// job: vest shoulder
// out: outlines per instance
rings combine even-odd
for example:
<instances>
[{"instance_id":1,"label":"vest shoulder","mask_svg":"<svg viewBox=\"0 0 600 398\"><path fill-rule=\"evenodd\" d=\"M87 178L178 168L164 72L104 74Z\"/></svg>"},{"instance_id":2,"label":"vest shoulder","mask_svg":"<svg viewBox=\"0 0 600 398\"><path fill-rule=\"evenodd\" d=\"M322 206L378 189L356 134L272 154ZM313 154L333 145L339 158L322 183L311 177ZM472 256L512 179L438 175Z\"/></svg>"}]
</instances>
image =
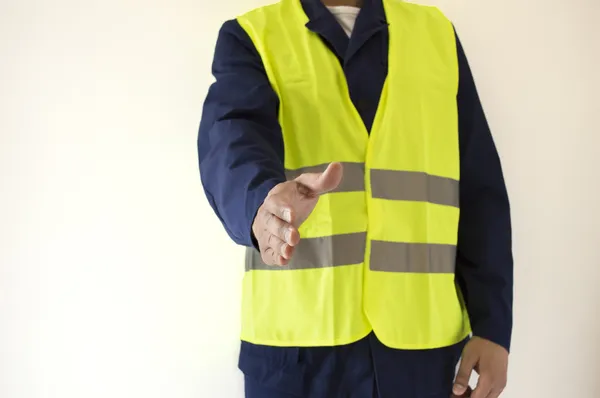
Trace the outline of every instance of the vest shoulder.
<instances>
[{"instance_id":1,"label":"vest shoulder","mask_svg":"<svg viewBox=\"0 0 600 398\"><path fill-rule=\"evenodd\" d=\"M385 0L389 5L395 7L399 10L414 17L426 18L441 22L450 22L449 18L436 6L413 3L402 0Z\"/></svg>"},{"instance_id":2,"label":"vest shoulder","mask_svg":"<svg viewBox=\"0 0 600 398\"><path fill-rule=\"evenodd\" d=\"M250 10L238 16L237 19L249 19L255 17L264 16L273 12L281 6L280 1L275 1L270 4L256 8Z\"/></svg>"}]
</instances>

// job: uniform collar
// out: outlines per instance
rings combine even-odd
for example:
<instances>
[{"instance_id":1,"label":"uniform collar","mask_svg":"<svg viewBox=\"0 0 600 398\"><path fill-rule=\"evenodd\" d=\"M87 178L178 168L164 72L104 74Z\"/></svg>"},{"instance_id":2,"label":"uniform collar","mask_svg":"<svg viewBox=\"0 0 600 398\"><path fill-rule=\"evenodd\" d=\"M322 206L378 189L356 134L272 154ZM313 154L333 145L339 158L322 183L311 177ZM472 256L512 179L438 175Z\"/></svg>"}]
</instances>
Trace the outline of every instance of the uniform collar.
<instances>
[{"instance_id":1,"label":"uniform collar","mask_svg":"<svg viewBox=\"0 0 600 398\"><path fill-rule=\"evenodd\" d=\"M343 59L348 47L348 37L333 15L329 11L325 5L319 0L300 0L305 13L309 20L306 24L306 27L313 32L321 36L330 46L340 59Z\"/></svg>"},{"instance_id":2,"label":"uniform collar","mask_svg":"<svg viewBox=\"0 0 600 398\"><path fill-rule=\"evenodd\" d=\"M323 37L337 53L338 57L348 59L352 57L360 48L367 41L374 35L381 30L387 27L387 21L382 0L364 0L363 6L357 19L350 44L348 38L339 24L321 0L293 0L300 1L305 13L309 20L306 24L307 28Z\"/></svg>"},{"instance_id":3,"label":"uniform collar","mask_svg":"<svg viewBox=\"0 0 600 398\"><path fill-rule=\"evenodd\" d=\"M322 19L327 19L327 16L330 14L326 7L321 0L300 0L304 10L309 19L309 23ZM386 22L385 14L382 0L364 0L361 12L366 11L369 13L370 17L379 22Z\"/></svg>"}]
</instances>

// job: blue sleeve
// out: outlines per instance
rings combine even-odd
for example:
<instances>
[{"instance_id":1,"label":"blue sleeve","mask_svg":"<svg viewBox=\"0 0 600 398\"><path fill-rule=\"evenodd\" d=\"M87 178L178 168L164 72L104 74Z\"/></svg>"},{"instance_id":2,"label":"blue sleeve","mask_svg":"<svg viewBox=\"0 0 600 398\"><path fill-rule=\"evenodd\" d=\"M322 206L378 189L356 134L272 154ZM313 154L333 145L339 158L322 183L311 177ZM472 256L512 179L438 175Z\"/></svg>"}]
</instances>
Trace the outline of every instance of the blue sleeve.
<instances>
[{"instance_id":1,"label":"blue sleeve","mask_svg":"<svg viewBox=\"0 0 600 398\"><path fill-rule=\"evenodd\" d=\"M458 108L461 163L460 200L461 210L458 235L457 281L465 300L474 335L493 341L509 350L512 330L513 278L513 267L510 208L500 160L481 104L465 53L457 36L457 43L459 67L459 86L457 100Z\"/></svg>"},{"instance_id":2,"label":"blue sleeve","mask_svg":"<svg viewBox=\"0 0 600 398\"><path fill-rule=\"evenodd\" d=\"M278 118L279 101L268 80L261 59L249 37L236 20L225 22L220 31L216 45L212 70L215 80L210 88L205 101L198 136L198 150L201 178L205 193L211 206L223 224L230 237L238 244L256 248L251 229L256 212L272 188L285 180L283 157L283 140Z\"/></svg>"}]
</instances>

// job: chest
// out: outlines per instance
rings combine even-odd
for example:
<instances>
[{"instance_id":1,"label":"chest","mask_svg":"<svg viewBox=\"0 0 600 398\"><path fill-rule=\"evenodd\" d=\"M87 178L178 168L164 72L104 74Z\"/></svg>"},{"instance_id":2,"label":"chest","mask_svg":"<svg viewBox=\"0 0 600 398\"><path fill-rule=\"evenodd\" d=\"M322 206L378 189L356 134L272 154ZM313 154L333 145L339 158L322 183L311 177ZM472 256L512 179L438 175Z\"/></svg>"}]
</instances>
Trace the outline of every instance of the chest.
<instances>
[{"instance_id":1,"label":"chest","mask_svg":"<svg viewBox=\"0 0 600 398\"><path fill-rule=\"evenodd\" d=\"M315 32L324 46L334 55L338 61L349 92L350 99L358 112L367 130L371 131L381 96L382 91L388 72L388 53L389 33L386 25L374 27L364 23L359 19L354 26L353 33L349 39L346 35L334 34L328 30L336 30L337 26ZM333 19L330 23L337 24Z\"/></svg>"}]
</instances>

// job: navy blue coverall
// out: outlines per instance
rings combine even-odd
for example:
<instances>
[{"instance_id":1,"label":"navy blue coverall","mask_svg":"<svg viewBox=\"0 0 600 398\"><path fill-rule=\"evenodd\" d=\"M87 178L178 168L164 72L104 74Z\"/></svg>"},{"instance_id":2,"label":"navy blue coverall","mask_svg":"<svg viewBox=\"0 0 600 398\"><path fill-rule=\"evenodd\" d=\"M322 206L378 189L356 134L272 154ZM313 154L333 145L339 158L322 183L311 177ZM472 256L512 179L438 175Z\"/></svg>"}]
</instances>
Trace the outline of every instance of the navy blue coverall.
<instances>
[{"instance_id":1,"label":"navy blue coverall","mask_svg":"<svg viewBox=\"0 0 600 398\"><path fill-rule=\"evenodd\" d=\"M210 204L233 240L243 246L256 247L251 228L257 210L273 186L285 181L283 162L284 154L282 133L278 121L278 98L270 84L260 57L249 37L235 20L224 22L218 35L212 71L216 79L206 98L199 130L198 145L201 179ZM513 268L509 203L499 158L482 108L465 54L457 37L459 69L459 86L457 101L459 115L460 169L461 174L460 193L461 212L459 228L456 278L466 303L474 335L490 340L509 349L512 329ZM286 348L261 346L242 341L239 366L245 375L246 397L251 398L286 398L290 397L329 398L449 398L456 366L464 343L433 350L397 350L386 347L372 334L356 343L337 347ZM365 0L350 39L320 0L299 0L309 19L306 28L318 35L338 58L344 70L351 98L367 129L371 129L388 68L388 30L382 0Z\"/></svg>"}]
</instances>

